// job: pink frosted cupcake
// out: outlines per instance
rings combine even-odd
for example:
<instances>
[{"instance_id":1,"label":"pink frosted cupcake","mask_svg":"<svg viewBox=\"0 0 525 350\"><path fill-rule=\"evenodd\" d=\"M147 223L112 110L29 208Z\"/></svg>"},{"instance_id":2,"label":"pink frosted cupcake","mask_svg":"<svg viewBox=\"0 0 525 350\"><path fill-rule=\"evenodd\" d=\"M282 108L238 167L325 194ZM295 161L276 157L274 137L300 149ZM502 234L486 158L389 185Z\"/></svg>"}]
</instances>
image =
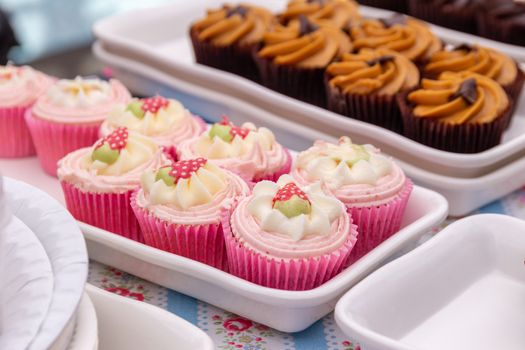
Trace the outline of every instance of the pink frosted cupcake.
<instances>
[{"instance_id":1,"label":"pink frosted cupcake","mask_svg":"<svg viewBox=\"0 0 525 350\"><path fill-rule=\"evenodd\" d=\"M27 109L31 107L38 97L43 94L46 90L53 82L52 78L27 66L17 67L10 65L5 66L0 66L0 157L13 158L30 156L35 154L35 150L32 139L24 119L24 115Z\"/></svg>"},{"instance_id":2,"label":"pink frosted cupcake","mask_svg":"<svg viewBox=\"0 0 525 350\"><path fill-rule=\"evenodd\" d=\"M119 127L124 126L131 130L138 132L150 137L160 146L164 147L167 153L176 160L176 148L182 141L196 137L203 133L206 129L206 124L201 118L194 116L178 101L172 99L168 99L158 96L142 99L134 99L127 104L117 104L102 125L100 131L103 137Z\"/></svg>"},{"instance_id":3,"label":"pink frosted cupcake","mask_svg":"<svg viewBox=\"0 0 525 350\"><path fill-rule=\"evenodd\" d=\"M225 115L222 121L213 125L210 129L199 137L183 142L178 148L178 155L180 159L191 159L197 157L205 157L222 167L237 173L246 179L256 182L263 180L275 181L283 174L289 173L291 166L291 157L289 151L277 142L273 133L268 129L263 127L257 128L251 123L245 123L240 127L233 125Z\"/></svg>"},{"instance_id":4,"label":"pink frosted cupcake","mask_svg":"<svg viewBox=\"0 0 525 350\"><path fill-rule=\"evenodd\" d=\"M367 253L388 238L400 228L401 222L413 185L400 168L390 159L380 153L378 149L370 145L354 145L348 137L342 137L337 145L322 141L315 142L314 146L298 155L294 168L290 174L301 184L307 184L321 181L324 188L344 203L358 228L359 238L351 257L352 263Z\"/></svg>"},{"instance_id":5,"label":"pink frosted cupcake","mask_svg":"<svg viewBox=\"0 0 525 350\"><path fill-rule=\"evenodd\" d=\"M133 195L131 204L141 226L146 244L154 247L204 263L223 270L227 270L227 264L222 225L220 219L221 210L230 208L240 199L248 195L250 191L246 182L235 174L219 167L203 158L197 158L177 162L154 171L145 172L142 177L142 188Z\"/></svg>"},{"instance_id":6,"label":"pink frosted cupcake","mask_svg":"<svg viewBox=\"0 0 525 350\"><path fill-rule=\"evenodd\" d=\"M67 154L80 148L92 145L98 138L99 127L108 115L116 103L127 103L131 98L127 89L117 80L107 82L97 79L85 79L78 77L73 80L60 80L50 87L47 93L41 96L30 110L26 113L25 117L34 142L39 159L44 170L51 175L56 175L57 161Z\"/></svg>"},{"instance_id":7,"label":"pink frosted cupcake","mask_svg":"<svg viewBox=\"0 0 525 350\"><path fill-rule=\"evenodd\" d=\"M252 195L239 202L233 212L223 212L223 223L230 273L263 286L289 290L305 290L315 288L335 276L346 266L348 258L357 238L357 231L343 203L322 191L319 183L309 186L298 187L291 176L283 174L277 182L263 181L255 185Z\"/></svg>"},{"instance_id":8,"label":"pink frosted cupcake","mask_svg":"<svg viewBox=\"0 0 525 350\"><path fill-rule=\"evenodd\" d=\"M139 226L130 205L130 199L133 192L139 187L141 174L145 171L157 168L170 163L160 148L152 140L140 134L133 132L128 132L126 128L119 128L109 135L97 141L94 146L80 149L70 153L59 161L57 173L66 199L67 208L76 219L137 241L144 242Z\"/></svg>"}]
</instances>

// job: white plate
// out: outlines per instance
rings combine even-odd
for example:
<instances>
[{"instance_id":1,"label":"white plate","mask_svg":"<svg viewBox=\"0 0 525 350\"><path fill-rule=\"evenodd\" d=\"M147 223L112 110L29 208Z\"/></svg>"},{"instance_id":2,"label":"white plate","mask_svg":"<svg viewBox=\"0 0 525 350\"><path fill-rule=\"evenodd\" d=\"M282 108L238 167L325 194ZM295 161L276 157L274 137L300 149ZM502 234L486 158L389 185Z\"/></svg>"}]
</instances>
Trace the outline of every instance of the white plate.
<instances>
[{"instance_id":1,"label":"white plate","mask_svg":"<svg viewBox=\"0 0 525 350\"><path fill-rule=\"evenodd\" d=\"M257 124L269 126L275 133L279 141L292 149L305 149L311 146L312 142L317 139L335 140L334 138L315 130L287 121L253 106L226 95L194 85L167 75L149 66L121 57L111 54L104 50L100 44L96 43L94 47L95 54L113 67L116 74L130 89L137 93L145 95L152 95L159 93L179 99L190 109L198 114L209 116L225 113L230 115L234 121L241 122L248 118ZM454 216L463 216L486 204L504 196L521 187L525 181L525 156L503 166L492 172L475 178L464 178L447 176L434 173L398 159L398 162L404 170L417 184L434 190L444 195L450 204L450 214ZM22 164L30 163L30 160L17 160ZM362 138L360 142L372 142ZM10 173L17 169L9 169Z\"/></svg>"},{"instance_id":2,"label":"white plate","mask_svg":"<svg viewBox=\"0 0 525 350\"><path fill-rule=\"evenodd\" d=\"M499 349L512 350L525 350L525 333L523 327L525 323L525 222L511 217L491 214L474 216L455 222L426 243L410 253L387 265L370 275L341 298L336 307L335 317L338 324L345 333L367 350L464 350L468 349L485 350Z\"/></svg>"},{"instance_id":3,"label":"white plate","mask_svg":"<svg viewBox=\"0 0 525 350\"><path fill-rule=\"evenodd\" d=\"M221 5L224 0L195 0L167 6L128 12L104 19L95 24L94 33L108 52L155 68L164 75L176 78L210 90L220 91L224 95L229 95L238 101L250 104L298 125L307 126L333 136L348 134L358 142L367 141L385 149L395 157L428 170L448 176L463 177L481 176L525 154L525 99L521 98L513 124L505 134L502 144L484 152L476 154L458 154L442 151L425 146L382 128L348 118L291 98L265 88L248 80L232 74L195 63L188 34L189 24L206 13L204 9ZM520 60L525 60L525 48L500 43L447 29L433 26L437 35L448 42L477 42L503 51ZM372 16L380 16L389 15L388 11L362 7L362 14ZM281 9L287 1L281 0L271 0L263 4L271 9ZM137 74L143 72L135 65L126 68ZM185 91L184 86L174 86L180 90ZM217 118L222 110L213 115ZM185 105L189 101L182 100Z\"/></svg>"},{"instance_id":4,"label":"white plate","mask_svg":"<svg viewBox=\"0 0 525 350\"><path fill-rule=\"evenodd\" d=\"M141 349L170 350L174 349L181 350L214 350L213 341L201 330L190 323L167 311L146 303L119 296L105 291L88 284L85 288L95 308L99 331L99 350L118 350ZM76 348L73 350L92 350L85 348Z\"/></svg>"},{"instance_id":5,"label":"white plate","mask_svg":"<svg viewBox=\"0 0 525 350\"><path fill-rule=\"evenodd\" d=\"M80 223L86 239L90 258L125 271L158 284L178 291L282 331L293 332L303 330L328 313L332 311L338 298L349 288L394 255L410 249L429 229L442 221L447 215L447 204L443 197L436 193L416 186L410 198L401 230L367 255L332 279L319 287L308 291L289 291L262 287L201 263L156 249L88 225Z\"/></svg>"},{"instance_id":6,"label":"white plate","mask_svg":"<svg viewBox=\"0 0 525 350\"><path fill-rule=\"evenodd\" d=\"M37 336L33 341L29 349L64 349L69 342L74 328L74 314L82 296L87 274L88 261L85 243L77 223L61 204L40 189L16 180L5 177L4 184L10 206L14 215L26 224L34 233L40 241L48 256L52 266L54 278L53 295L49 310ZM44 173L40 170L25 175L29 177ZM18 173L25 170L19 168L17 172L9 175L16 177ZM3 172L7 175L7 171L1 166Z\"/></svg>"},{"instance_id":7,"label":"white plate","mask_svg":"<svg viewBox=\"0 0 525 350\"><path fill-rule=\"evenodd\" d=\"M98 322L95 308L88 294L85 292L79 305L76 317L75 329L71 341L68 345L67 350L98 350Z\"/></svg>"},{"instance_id":8,"label":"white plate","mask_svg":"<svg viewBox=\"0 0 525 350\"><path fill-rule=\"evenodd\" d=\"M0 349L26 349L37 334L46 317L53 298L53 273L49 259L41 243L31 230L18 218L12 217L10 222L0 233Z\"/></svg>"}]
</instances>

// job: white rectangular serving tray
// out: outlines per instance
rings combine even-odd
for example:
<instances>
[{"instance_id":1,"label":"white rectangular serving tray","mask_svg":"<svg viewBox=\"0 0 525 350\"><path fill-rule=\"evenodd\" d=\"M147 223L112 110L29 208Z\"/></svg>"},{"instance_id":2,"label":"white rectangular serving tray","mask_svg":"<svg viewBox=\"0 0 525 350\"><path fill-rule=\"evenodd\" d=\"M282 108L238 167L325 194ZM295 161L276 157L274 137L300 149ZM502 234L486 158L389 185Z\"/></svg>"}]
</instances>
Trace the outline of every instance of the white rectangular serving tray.
<instances>
[{"instance_id":1,"label":"white rectangular serving tray","mask_svg":"<svg viewBox=\"0 0 525 350\"><path fill-rule=\"evenodd\" d=\"M512 126L505 132L502 144L484 152L476 154L460 154L442 151L419 144L405 137L376 126L345 117L288 97L233 74L195 63L188 34L190 23L205 14L205 9L222 5L223 0L196 0L160 7L128 12L104 19L95 24L93 32L107 52L153 67L161 73L205 88L210 91L218 91L271 113L295 124L306 126L336 137L346 133L358 142L367 141L387 150L391 154L397 158L425 169L443 175L457 177L479 177L525 155L525 99L522 93ZM501 43L432 25L433 30L448 43L479 43L505 52L521 62L525 61L525 48ZM362 12L364 16L374 17L389 16L392 12L362 6ZM283 8L286 0L269 0L264 2L264 6L275 11ZM135 73L142 73L129 67Z\"/></svg>"},{"instance_id":2,"label":"white rectangular serving tray","mask_svg":"<svg viewBox=\"0 0 525 350\"><path fill-rule=\"evenodd\" d=\"M374 272L342 297L336 307L335 318L344 333L359 343L365 350L490 350L494 349L511 350L525 350L525 265L525 221L502 215L487 214L468 217L450 225L435 237L406 255Z\"/></svg>"},{"instance_id":3,"label":"white rectangular serving tray","mask_svg":"<svg viewBox=\"0 0 525 350\"><path fill-rule=\"evenodd\" d=\"M321 286L310 291L287 291L262 287L201 263L147 246L83 223L80 225L86 239L89 257L94 260L112 266L163 286L173 289L240 315L282 331L293 332L303 330L334 309L336 303L340 296L356 283L388 260L412 249L429 230L443 221L448 214L448 204L444 197L433 191L421 187L415 186L409 201L400 231L334 278ZM0 170L3 174L29 183L42 189L64 203L64 199L58 180L42 172L35 157L26 159L12 160L0 159Z\"/></svg>"},{"instance_id":4,"label":"white rectangular serving tray","mask_svg":"<svg viewBox=\"0 0 525 350\"><path fill-rule=\"evenodd\" d=\"M157 93L175 98L179 100L195 113L208 117L223 113L228 114L234 121L239 122L250 120L257 124L270 127L275 133L279 141L289 148L302 150L311 146L314 140L321 139L335 141L335 138L308 127L288 121L250 104L220 92L195 85L164 73L151 66L109 53L97 41L93 48L96 55L113 68L115 75L127 86L136 93L144 95L153 95ZM446 197L450 206L450 214L454 216L463 216L486 204L504 196L521 187L525 182L525 156L504 165L494 171L478 177L470 178L455 177L438 174L402 160L396 159L408 176L421 186L437 191ZM362 137L361 142L367 143L373 141Z\"/></svg>"}]
</instances>

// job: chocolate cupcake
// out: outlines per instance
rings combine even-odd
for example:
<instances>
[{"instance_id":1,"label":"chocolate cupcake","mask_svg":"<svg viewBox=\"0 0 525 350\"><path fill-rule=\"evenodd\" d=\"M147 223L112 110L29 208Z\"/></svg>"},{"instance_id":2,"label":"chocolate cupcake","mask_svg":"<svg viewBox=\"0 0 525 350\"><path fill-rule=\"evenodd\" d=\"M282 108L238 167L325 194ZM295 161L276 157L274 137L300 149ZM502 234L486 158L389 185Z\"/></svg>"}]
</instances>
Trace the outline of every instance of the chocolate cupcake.
<instances>
[{"instance_id":1,"label":"chocolate cupcake","mask_svg":"<svg viewBox=\"0 0 525 350\"><path fill-rule=\"evenodd\" d=\"M496 50L480 46L471 46L463 44L450 50L445 50L437 52L433 55L423 69L423 75L432 78L437 78L442 72L471 72L480 74L493 79L500 84L514 101L518 100L523 86L524 78L524 73L513 59L506 55Z\"/></svg>"},{"instance_id":2,"label":"chocolate cupcake","mask_svg":"<svg viewBox=\"0 0 525 350\"><path fill-rule=\"evenodd\" d=\"M478 13L477 18L479 34L488 38L509 43L516 45L525 46L525 3L521 1L509 0L494 0L483 2L482 9Z\"/></svg>"},{"instance_id":3,"label":"chocolate cupcake","mask_svg":"<svg viewBox=\"0 0 525 350\"><path fill-rule=\"evenodd\" d=\"M227 5L215 10L209 10L205 18L193 23L190 29L190 35L196 59L198 63L234 73L255 81L259 80L258 71L252 58L251 52L253 48L259 44L264 34L272 24L275 19L272 13L264 8L242 4L234 7Z\"/></svg>"},{"instance_id":4,"label":"chocolate cupcake","mask_svg":"<svg viewBox=\"0 0 525 350\"><path fill-rule=\"evenodd\" d=\"M285 11L278 16L279 20L285 24L291 20L303 15L316 22L325 22L341 28L349 23L360 19L360 15L358 9L358 5L355 1L351 0L290 0L287 5Z\"/></svg>"},{"instance_id":5,"label":"chocolate cupcake","mask_svg":"<svg viewBox=\"0 0 525 350\"><path fill-rule=\"evenodd\" d=\"M457 30L474 34L477 34L477 26L476 15L480 8L480 0L408 0L409 14L413 16L438 25Z\"/></svg>"},{"instance_id":6,"label":"chocolate cupcake","mask_svg":"<svg viewBox=\"0 0 525 350\"><path fill-rule=\"evenodd\" d=\"M384 48L399 52L412 61L419 62L429 58L432 54L440 50L442 46L442 42L433 34L425 23L403 15L397 14L389 18L381 19L370 19L364 20L356 25L352 25L347 29L350 35L355 49L368 48Z\"/></svg>"},{"instance_id":7,"label":"chocolate cupcake","mask_svg":"<svg viewBox=\"0 0 525 350\"><path fill-rule=\"evenodd\" d=\"M304 15L295 20L291 20L286 26L278 26L264 35L264 44L260 50L253 52L254 58L258 66L262 83L267 87L287 95L322 107L326 106L326 99L323 78L325 68L344 53L351 51L352 47L351 42L343 31L334 26L324 23L309 21Z\"/></svg>"},{"instance_id":8,"label":"chocolate cupcake","mask_svg":"<svg viewBox=\"0 0 525 350\"><path fill-rule=\"evenodd\" d=\"M447 151L461 153L474 153L481 152L499 144L512 106L512 102L503 89L496 81L485 76L473 73L455 73L445 72L436 80L423 79L420 87L416 90L397 97L403 118L404 126L404 135L416 141L429 146Z\"/></svg>"},{"instance_id":9,"label":"chocolate cupcake","mask_svg":"<svg viewBox=\"0 0 525 350\"><path fill-rule=\"evenodd\" d=\"M408 13L408 0L359 0L359 3L362 5L386 9L397 12L404 13Z\"/></svg>"},{"instance_id":10,"label":"chocolate cupcake","mask_svg":"<svg viewBox=\"0 0 525 350\"><path fill-rule=\"evenodd\" d=\"M381 126L396 132L402 132L402 121L396 98L398 94L416 87L419 82L419 72L417 68L409 59L397 52L386 49L361 49L357 54L343 54L341 61L330 64L327 68L325 78L328 109L345 116Z\"/></svg>"}]
</instances>

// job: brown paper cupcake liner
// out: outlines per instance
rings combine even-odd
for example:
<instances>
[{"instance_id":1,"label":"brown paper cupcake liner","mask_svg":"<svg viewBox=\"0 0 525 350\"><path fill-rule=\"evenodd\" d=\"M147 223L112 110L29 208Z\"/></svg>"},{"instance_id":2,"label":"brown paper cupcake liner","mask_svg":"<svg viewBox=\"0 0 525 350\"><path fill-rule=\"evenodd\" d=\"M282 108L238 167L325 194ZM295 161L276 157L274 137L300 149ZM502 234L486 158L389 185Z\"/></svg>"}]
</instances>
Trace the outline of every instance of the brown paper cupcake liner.
<instances>
[{"instance_id":1,"label":"brown paper cupcake liner","mask_svg":"<svg viewBox=\"0 0 525 350\"><path fill-rule=\"evenodd\" d=\"M358 0L359 4L362 5L391 10L393 11L400 12L408 14L408 0Z\"/></svg>"},{"instance_id":2,"label":"brown paper cupcake liner","mask_svg":"<svg viewBox=\"0 0 525 350\"><path fill-rule=\"evenodd\" d=\"M259 48L252 49L252 56L258 67L262 85L286 95L321 107L326 109L326 95L323 82L324 76L324 68L303 68L295 66L281 65L274 64L272 60L260 57L257 53Z\"/></svg>"},{"instance_id":3,"label":"brown paper cupcake liner","mask_svg":"<svg viewBox=\"0 0 525 350\"><path fill-rule=\"evenodd\" d=\"M472 8L463 8L451 9L451 11L444 11L442 5L439 6L432 2L417 0L408 0L408 11L410 15L434 24L468 33L477 34L478 30L477 28L476 11Z\"/></svg>"},{"instance_id":4,"label":"brown paper cupcake liner","mask_svg":"<svg viewBox=\"0 0 525 350\"><path fill-rule=\"evenodd\" d=\"M504 20L495 18L492 16L490 11L479 11L476 18L478 29L478 35L498 41L509 43L514 45L525 46L525 35L522 31L514 30L510 25L506 24Z\"/></svg>"},{"instance_id":5,"label":"brown paper cupcake liner","mask_svg":"<svg viewBox=\"0 0 525 350\"><path fill-rule=\"evenodd\" d=\"M380 126L398 133L402 133L403 124L400 111L397 104L396 95L386 96L388 95L378 95L372 94L366 95L350 94L341 92L338 88L331 86L328 81L329 77L325 76L325 85L327 97L327 107L329 110L347 117Z\"/></svg>"},{"instance_id":6,"label":"brown paper cupcake liner","mask_svg":"<svg viewBox=\"0 0 525 350\"><path fill-rule=\"evenodd\" d=\"M239 75L256 82L260 82L259 72L255 63L252 58L252 50L255 45L241 45L219 46L209 42L199 40L197 31L191 28L190 35L196 60L198 63Z\"/></svg>"},{"instance_id":7,"label":"brown paper cupcake liner","mask_svg":"<svg viewBox=\"0 0 525 350\"><path fill-rule=\"evenodd\" d=\"M500 117L489 123L478 124L468 123L460 125L452 125L429 119L416 117L413 113L413 107L406 101L409 91L398 95L397 99L402 114L403 122L404 136L425 145L446 151L458 153L476 153L484 151L493 147L499 144L507 123L513 103L511 99L509 105Z\"/></svg>"}]
</instances>

